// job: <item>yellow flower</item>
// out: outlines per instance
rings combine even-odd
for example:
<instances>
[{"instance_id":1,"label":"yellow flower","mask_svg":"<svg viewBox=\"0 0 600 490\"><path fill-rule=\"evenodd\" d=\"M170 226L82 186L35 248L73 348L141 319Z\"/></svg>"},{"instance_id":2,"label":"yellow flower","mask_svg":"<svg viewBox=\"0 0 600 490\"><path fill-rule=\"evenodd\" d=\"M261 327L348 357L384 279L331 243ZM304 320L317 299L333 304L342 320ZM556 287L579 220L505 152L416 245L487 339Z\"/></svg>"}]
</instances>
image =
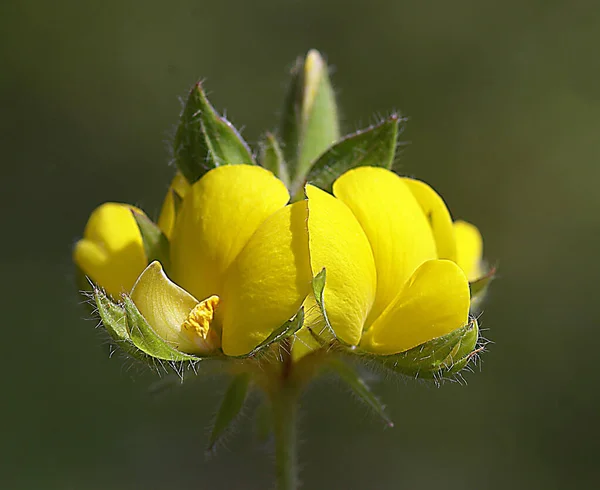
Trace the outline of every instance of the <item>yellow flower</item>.
<instances>
[{"instance_id":1,"label":"yellow flower","mask_svg":"<svg viewBox=\"0 0 600 490\"><path fill-rule=\"evenodd\" d=\"M84 231L84 237L76 243L73 252L73 259L82 272L95 283L101 286L116 300L122 293L129 293L138 277L148 264L148 260L139 228L131 212L144 214L142 210L127 204L109 202L101 205L92 212ZM182 199L190 186L180 173L176 173L164 200L158 224L168 238L171 234L176 214L175 199Z\"/></svg>"},{"instance_id":2,"label":"yellow flower","mask_svg":"<svg viewBox=\"0 0 600 490\"><path fill-rule=\"evenodd\" d=\"M325 312L336 337L345 343L376 354L391 354L400 353L467 325L470 305L469 285L465 273L457 263L457 244L454 225L443 201L430 187L419 181L400 177L382 168L361 167L345 173L334 183L332 196L317 188L308 186L310 252L313 275L325 267L327 275L324 297ZM475 254L462 253L470 259L460 259L470 265ZM307 339L305 331L300 338Z\"/></svg>"},{"instance_id":3,"label":"yellow flower","mask_svg":"<svg viewBox=\"0 0 600 490\"><path fill-rule=\"evenodd\" d=\"M168 278L158 263L151 264L138 280L131 294L134 303L153 329L174 347L184 352L207 355L219 348L228 356L238 356L247 354L297 313L311 287L312 278L308 260L307 201L287 205L291 197L283 183L261 167L245 165L221 166L208 172L190 188L185 197L172 232L170 248L171 265Z\"/></svg>"},{"instance_id":4,"label":"yellow flower","mask_svg":"<svg viewBox=\"0 0 600 490\"><path fill-rule=\"evenodd\" d=\"M232 165L214 168L190 187L177 175L165 200L159 225L170 241L170 263L166 272L157 261L148 266L139 230L128 205L105 204L92 214L83 240L76 247L75 260L88 275L115 297L125 291L153 330L174 349L191 354L209 355L221 350L226 356L244 356L266 340L304 306L305 325L318 332L327 324L342 343L376 354L397 354L463 327L468 321L470 299L467 275L477 276L481 247L475 244L476 228L461 222L453 223L444 202L427 184L402 177L382 168L363 167L344 173L333 185L333 195L307 184L306 199L289 205L290 196L284 184L264 168L248 165ZM312 292L312 279L325 268L324 312L320 311ZM294 355L318 346L306 329L300 332ZM104 260L91 260L102 251Z\"/></svg>"}]
</instances>

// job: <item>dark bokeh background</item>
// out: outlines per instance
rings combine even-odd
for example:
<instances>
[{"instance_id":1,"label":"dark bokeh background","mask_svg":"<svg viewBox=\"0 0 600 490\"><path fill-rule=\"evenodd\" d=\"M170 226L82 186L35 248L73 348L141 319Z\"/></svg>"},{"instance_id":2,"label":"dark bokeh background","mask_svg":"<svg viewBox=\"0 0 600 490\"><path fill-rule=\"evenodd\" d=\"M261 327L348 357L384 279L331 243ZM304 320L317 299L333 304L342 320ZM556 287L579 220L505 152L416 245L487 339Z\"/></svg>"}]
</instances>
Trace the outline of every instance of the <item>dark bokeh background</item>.
<instances>
[{"instance_id":1,"label":"dark bokeh background","mask_svg":"<svg viewBox=\"0 0 600 490\"><path fill-rule=\"evenodd\" d=\"M168 165L168 140L180 107L178 99L197 78L204 77L216 107L227 112L251 143L275 124L288 70L296 56L315 46L335 67L334 77L347 131L363 126L396 108L410 117L401 169L432 183L449 202L454 215L477 223L484 234L487 258L500 264L500 278L493 286L482 322L493 341L481 373L467 376L468 386L447 385L440 389L412 382L382 381L376 388L387 402L397 427L389 431L333 382L318 382L303 400L301 459L305 489L531 489L592 488L598 476L598 251L600 244L600 86L599 82L600 7L596 1L362 0L142 1L103 2L6 0L0 3L0 124L2 229L0 275L3 380L0 402L0 487L10 489L263 489L271 487L269 447L254 442L249 413L239 430L211 460L204 457L208 425L225 385L218 379L192 383L158 398L147 394L154 377L109 356L93 321L87 321L75 290L69 253L91 210L105 199L133 202L155 214L173 170Z\"/></svg>"}]
</instances>

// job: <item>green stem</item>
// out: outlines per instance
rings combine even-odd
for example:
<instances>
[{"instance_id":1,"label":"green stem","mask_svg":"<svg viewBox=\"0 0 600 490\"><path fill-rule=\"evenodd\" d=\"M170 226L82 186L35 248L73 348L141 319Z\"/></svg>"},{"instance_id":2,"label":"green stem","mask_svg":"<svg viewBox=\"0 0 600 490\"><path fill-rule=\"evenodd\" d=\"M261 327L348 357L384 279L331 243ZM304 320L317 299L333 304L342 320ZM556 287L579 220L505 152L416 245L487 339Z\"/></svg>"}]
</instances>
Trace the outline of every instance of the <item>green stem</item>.
<instances>
[{"instance_id":1,"label":"green stem","mask_svg":"<svg viewBox=\"0 0 600 490\"><path fill-rule=\"evenodd\" d=\"M276 465L276 474L278 490L296 490L298 485L297 472L296 429L297 394L295 390L284 382L279 390L271 394L271 400L273 419L273 428L275 439Z\"/></svg>"},{"instance_id":2,"label":"green stem","mask_svg":"<svg viewBox=\"0 0 600 490\"><path fill-rule=\"evenodd\" d=\"M273 432L275 436L275 470L277 477L277 489L282 490L296 490L298 486L298 475L296 465L296 413L300 391L300 386L296 381L293 374L294 366L291 354L291 346L287 345L287 349L283 349L282 356L281 370L273 387L269 392L273 417Z\"/></svg>"}]
</instances>

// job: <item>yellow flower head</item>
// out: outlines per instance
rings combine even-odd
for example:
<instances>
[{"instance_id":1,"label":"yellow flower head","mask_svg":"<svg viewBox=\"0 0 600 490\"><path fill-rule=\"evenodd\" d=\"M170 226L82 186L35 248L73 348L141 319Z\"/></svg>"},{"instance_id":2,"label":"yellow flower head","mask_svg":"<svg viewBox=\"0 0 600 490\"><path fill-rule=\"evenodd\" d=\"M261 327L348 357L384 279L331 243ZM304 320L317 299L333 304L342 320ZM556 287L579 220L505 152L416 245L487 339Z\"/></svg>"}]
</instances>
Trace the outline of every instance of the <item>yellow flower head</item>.
<instances>
[{"instance_id":1,"label":"yellow flower head","mask_svg":"<svg viewBox=\"0 0 600 490\"><path fill-rule=\"evenodd\" d=\"M168 194L161 218L163 233L170 238L170 267L166 274L158 263L149 267L131 290L136 278L148 263L139 230L128 206L106 203L92 214L83 238L75 248L75 260L86 273L115 297L130 290L132 299L153 329L175 348L188 353L206 354L220 348L228 356L241 356L251 351L294 315L303 304L307 313L306 325L319 334L327 323L341 342L377 354L399 353L456 330L468 323L470 297L467 276L477 276L482 246L473 246L476 228L463 222L453 223L443 201L427 184L398 176L383 168L361 167L345 173L333 185L333 195L308 184L305 199L289 205L290 196L284 184L260 166L233 165L212 169L190 187L179 184L180 210L176 214L172 194ZM328 273L324 293L324 312L320 312L312 294L311 281L324 267ZM306 332L300 333L300 342L309 340Z\"/></svg>"}]
</instances>

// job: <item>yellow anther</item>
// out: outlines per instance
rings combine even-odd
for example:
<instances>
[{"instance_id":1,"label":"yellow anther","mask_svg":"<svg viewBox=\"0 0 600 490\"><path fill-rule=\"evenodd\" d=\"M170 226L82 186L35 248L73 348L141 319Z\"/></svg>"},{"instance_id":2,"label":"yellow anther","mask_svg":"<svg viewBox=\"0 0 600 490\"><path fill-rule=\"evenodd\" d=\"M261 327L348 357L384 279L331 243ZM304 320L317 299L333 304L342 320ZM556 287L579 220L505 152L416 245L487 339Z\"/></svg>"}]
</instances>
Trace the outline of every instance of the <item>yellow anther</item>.
<instances>
[{"instance_id":1,"label":"yellow anther","mask_svg":"<svg viewBox=\"0 0 600 490\"><path fill-rule=\"evenodd\" d=\"M210 327L214 317L216 308L218 307L220 300L219 296L213 295L197 304L191 311L186 319L182 324L182 330L188 333L195 343L212 350L218 347L220 343L218 334L215 329Z\"/></svg>"}]
</instances>

